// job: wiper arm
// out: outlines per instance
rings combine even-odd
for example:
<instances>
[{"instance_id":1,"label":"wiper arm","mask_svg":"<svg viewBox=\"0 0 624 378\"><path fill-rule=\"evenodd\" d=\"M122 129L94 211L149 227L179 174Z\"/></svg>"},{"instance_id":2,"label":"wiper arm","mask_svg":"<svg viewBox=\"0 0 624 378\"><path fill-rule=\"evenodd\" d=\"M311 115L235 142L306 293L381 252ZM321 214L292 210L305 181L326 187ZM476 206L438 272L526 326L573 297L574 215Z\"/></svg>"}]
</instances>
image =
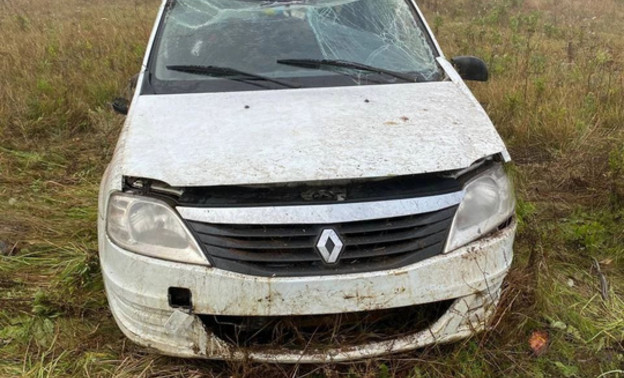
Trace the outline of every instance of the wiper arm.
<instances>
[{"instance_id":1,"label":"wiper arm","mask_svg":"<svg viewBox=\"0 0 624 378\"><path fill-rule=\"evenodd\" d=\"M168 65L167 69L186 73L216 77L239 81L260 80L277 84L290 88L299 88L300 86L264 76L258 74L250 73L227 67L192 65Z\"/></svg>"},{"instance_id":2,"label":"wiper arm","mask_svg":"<svg viewBox=\"0 0 624 378\"><path fill-rule=\"evenodd\" d=\"M281 59L276 62L282 64L307 68L314 69L321 69L344 68L354 69L364 71L374 72L387 75L407 81L412 82L417 82L420 80L407 74L381 68L375 67L360 63L348 61L340 60L312 59Z\"/></svg>"}]
</instances>

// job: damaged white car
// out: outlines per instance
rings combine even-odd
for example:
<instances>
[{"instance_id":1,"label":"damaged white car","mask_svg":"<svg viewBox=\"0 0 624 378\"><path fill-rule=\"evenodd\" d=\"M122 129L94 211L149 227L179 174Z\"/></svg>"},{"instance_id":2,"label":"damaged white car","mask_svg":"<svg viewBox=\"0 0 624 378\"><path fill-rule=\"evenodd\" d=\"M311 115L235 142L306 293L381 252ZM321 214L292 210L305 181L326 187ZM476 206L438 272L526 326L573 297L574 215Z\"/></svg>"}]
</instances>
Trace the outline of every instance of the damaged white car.
<instances>
[{"instance_id":1,"label":"damaged white car","mask_svg":"<svg viewBox=\"0 0 624 378\"><path fill-rule=\"evenodd\" d=\"M100 189L98 229L100 261L110 308L119 327L130 340L172 356L290 362L331 362L364 358L465 338L488 327L500 296L501 284L510 267L515 229L513 189L503 167L511 158L490 120L461 79L487 80L487 67L475 57L446 60L413 0L168 0L163 3L129 109L121 102L115 107L128 116Z\"/></svg>"}]
</instances>

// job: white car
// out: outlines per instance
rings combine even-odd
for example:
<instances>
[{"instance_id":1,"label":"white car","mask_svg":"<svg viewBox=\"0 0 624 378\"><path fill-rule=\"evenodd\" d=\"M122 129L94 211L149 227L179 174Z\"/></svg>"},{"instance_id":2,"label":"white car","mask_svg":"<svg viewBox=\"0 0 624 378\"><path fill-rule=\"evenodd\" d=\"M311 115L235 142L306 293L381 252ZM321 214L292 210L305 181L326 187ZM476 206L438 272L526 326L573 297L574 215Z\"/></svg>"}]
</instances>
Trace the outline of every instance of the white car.
<instances>
[{"instance_id":1,"label":"white car","mask_svg":"<svg viewBox=\"0 0 624 378\"><path fill-rule=\"evenodd\" d=\"M515 226L513 189L503 167L511 158L487 115L461 79L488 80L486 64L472 56L447 61L413 0L166 0L161 7L129 110L119 101L115 108L128 115L114 155L101 183L98 226L100 261L110 308L119 327L129 339L168 355L228 360L245 359L285 362L332 362L366 358L464 338L487 328L495 311L503 282L511 263Z\"/></svg>"}]
</instances>

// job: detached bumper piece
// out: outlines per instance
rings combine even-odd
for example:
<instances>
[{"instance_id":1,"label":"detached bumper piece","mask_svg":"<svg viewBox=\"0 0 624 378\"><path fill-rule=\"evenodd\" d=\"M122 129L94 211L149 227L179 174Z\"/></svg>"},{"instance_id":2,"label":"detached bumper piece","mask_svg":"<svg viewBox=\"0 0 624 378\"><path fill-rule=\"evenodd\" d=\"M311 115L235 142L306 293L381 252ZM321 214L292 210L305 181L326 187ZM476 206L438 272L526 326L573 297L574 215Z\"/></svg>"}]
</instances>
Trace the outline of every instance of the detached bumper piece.
<instances>
[{"instance_id":1,"label":"detached bumper piece","mask_svg":"<svg viewBox=\"0 0 624 378\"><path fill-rule=\"evenodd\" d=\"M181 357L261 361L287 363L308 363L337 362L367 358L416 349L430 344L451 342L487 329L500 296L500 285L488 291L453 300L399 309L391 309L358 314L281 318L238 318L216 317L209 315L193 315L179 310L163 311L137 306L117 297L110 298L113 310L124 333L132 339L148 347L152 347L167 354ZM408 315L415 315L405 323L391 323L391 321L405 321ZM382 333L394 329L393 333Z\"/></svg>"}]
</instances>

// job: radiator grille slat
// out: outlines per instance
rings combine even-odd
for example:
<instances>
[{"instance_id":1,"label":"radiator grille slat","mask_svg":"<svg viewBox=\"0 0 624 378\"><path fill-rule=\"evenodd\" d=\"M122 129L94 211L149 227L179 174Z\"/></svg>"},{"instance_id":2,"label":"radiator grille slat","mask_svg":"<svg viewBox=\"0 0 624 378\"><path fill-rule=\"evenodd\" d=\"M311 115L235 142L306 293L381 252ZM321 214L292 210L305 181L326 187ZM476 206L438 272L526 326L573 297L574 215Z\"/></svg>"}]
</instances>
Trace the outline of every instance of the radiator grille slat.
<instances>
[{"instance_id":1,"label":"radiator grille slat","mask_svg":"<svg viewBox=\"0 0 624 378\"><path fill-rule=\"evenodd\" d=\"M311 262L319 261L319 257L316 253L312 254L305 250L299 251L293 250L285 252L275 251L268 251L260 253L253 251L237 250L215 247L209 248L212 256L224 259L236 261L241 261L259 263L282 263L286 262L290 263Z\"/></svg>"},{"instance_id":2,"label":"radiator grille slat","mask_svg":"<svg viewBox=\"0 0 624 378\"><path fill-rule=\"evenodd\" d=\"M307 225L299 227L294 226L292 227L270 226L258 226L251 228L248 226L207 224L194 222L195 231L199 234L203 234L227 237L235 237L252 238L256 237L261 238L269 237L300 236L316 236L319 228Z\"/></svg>"},{"instance_id":3,"label":"radiator grille slat","mask_svg":"<svg viewBox=\"0 0 624 378\"><path fill-rule=\"evenodd\" d=\"M360 249L347 248L343 254L342 258L364 258L388 256L413 251L419 251L434 245L443 244L446 238L446 232L439 232L439 233L431 235L425 238L410 241L391 245L384 245L383 247Z\"/></svg>"},{"instance_id":4,"label":"radiator grille slat","mask_svg":"<svg viewBox=\"0 0 624 378\"><path fill-rule=\"evenodd\" d=\"M285 238L259 239L252 240L220 237L217 237L208 235L200 234L199 238L201 242L207 245L227 248L257 250L282 250L293 249L310 248L310 245L314 243L314 237L300 238Z\"/></svg>"},{"instance_id":5,"label":"radiator grille slat","mask_svg":"<svg viewBox=\"0 0 624 378\"><path fill-rule=\"evenodd\" d=\"M423 227L404 230L397 232L368 233L362 236L350 236L348 235L344 237L346 244L350 246L375 244L384 243L389 243L407 240L412 240L416 239L445 230L447 227L447 222L441 221L440 222Z\"/></svg>"}]
</instances>

